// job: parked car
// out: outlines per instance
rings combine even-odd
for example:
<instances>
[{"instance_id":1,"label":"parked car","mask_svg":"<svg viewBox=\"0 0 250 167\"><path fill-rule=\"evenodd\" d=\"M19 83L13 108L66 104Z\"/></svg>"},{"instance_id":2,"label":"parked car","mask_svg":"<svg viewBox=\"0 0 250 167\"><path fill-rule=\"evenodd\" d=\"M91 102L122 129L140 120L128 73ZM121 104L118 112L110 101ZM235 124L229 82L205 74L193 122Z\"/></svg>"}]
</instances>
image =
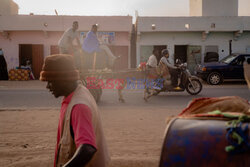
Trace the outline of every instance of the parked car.
<instances>
[{"instance_id":1,"label":"parked car","mask_svg":"<svg viewBox=\"0 0 250 167\"><path fill-rule=\"evenodd\" d=\"M198 66L197 73L198 76L204 80L205 80L210 84L214 85L221 84L224 80L229 79L236 79L243 80L244 78L243 62L247 59L250 58L250 54L232 54L228 56L227 56L218 62L205 63Z\"/></svg>"}]
</instances>

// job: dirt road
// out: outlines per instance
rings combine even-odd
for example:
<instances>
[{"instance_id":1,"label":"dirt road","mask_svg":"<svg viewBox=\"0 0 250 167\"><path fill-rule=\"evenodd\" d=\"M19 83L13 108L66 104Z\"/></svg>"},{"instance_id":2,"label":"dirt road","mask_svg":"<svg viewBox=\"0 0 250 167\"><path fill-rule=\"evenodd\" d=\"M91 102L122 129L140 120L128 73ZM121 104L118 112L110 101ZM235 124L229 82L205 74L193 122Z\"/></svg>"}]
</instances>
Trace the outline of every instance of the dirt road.
<instances>
[{"instance_id":1,"label":"dirt road","mask_svg":"<svg viewBox=\"0 0 250 167\"><path fill-rule=\"evenodd\" d=\"M112 167L118 166L123 167L130 166L134 166L138 167L143 166L157 166L165 127L165 121L168 116L177 114L177 111L173 109L158 108L152 107L143 108L137 107L101 107L100 111L104 129L108 144L112 160ZM4 111L0 112L0 166L8 167L12 166L13 167L37 167L52 166L53 162L58 118L58 110L52 109L28 109L30 110L10 111Z\"/></svg>"}]
</instances>

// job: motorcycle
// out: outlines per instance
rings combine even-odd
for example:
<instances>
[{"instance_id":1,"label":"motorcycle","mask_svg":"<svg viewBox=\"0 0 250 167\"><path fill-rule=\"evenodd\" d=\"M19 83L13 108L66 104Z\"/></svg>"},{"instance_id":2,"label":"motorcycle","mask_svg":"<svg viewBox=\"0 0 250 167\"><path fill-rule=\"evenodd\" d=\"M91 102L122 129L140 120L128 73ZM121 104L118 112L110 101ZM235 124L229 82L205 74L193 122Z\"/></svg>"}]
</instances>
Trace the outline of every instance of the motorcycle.
<instances>
[{"instance_id":1,"label":"motorcycle","mask_svg":"<svg viewBox=\"0 0 250 167\"><path fill-rule=\"evenodd\" d=\"M202 89L202 84L199 78L191 74L187 67L187 63L182 63L178 58L176 61L176 66L178 71L179 69L178 83L177 87L176 87L170 84L172 83L166 84L165 85L166 81L165 80L161 78L157 80L160 81L160 82L152 84L149 86L145 84L144 96L144 100L147 101L150 97L158 95L161 92L182 92L186 90L190 95L196 95L200 93Z\"/></svg>"}]
</instances>

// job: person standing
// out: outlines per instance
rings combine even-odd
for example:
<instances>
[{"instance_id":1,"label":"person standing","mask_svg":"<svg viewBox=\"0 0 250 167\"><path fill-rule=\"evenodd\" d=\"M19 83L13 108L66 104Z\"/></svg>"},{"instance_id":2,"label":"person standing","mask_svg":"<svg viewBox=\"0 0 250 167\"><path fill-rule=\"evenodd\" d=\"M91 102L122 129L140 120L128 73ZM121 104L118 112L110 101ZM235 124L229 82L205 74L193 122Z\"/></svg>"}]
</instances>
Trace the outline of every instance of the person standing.
<instances>
[{"instance_id":1,"label":"person standing","mask_svg":"<svg viewBox=\"0 0 250 167\"><path fill-rule=\"evenodd\" d=\"M65 54L59 54L55 55L46 56L40 76L40 81L47 81L47 88L56 98L62 96L64 97L61 108L58 126L56 150L55 151L54 167L95 167L107 167L109 163L110 159L101 123L101 121L96 103L93 97L88 90L83 85L78 83L79 78L79 71L75 69L73 56Z\"/></svg>"},{"instance_id":2,"label":"person standing","mask_svg":"<svg viewBox=\"0 0 250 167\"><path fill-rule=\"evenodd\" d=\"M72 27L65 31L61 38L60 39L58 43L59 48L59 52L62 54L72 54L73 56L74 51L74 47L73 43L75 39L76 40L77 46L78 47L80 48L79 33L77 30L78 30L78 22L76 21L74 21L72 25Z\"/></svg>"},{"instance_id":3,"label":"person standing","mask_svg":"<svg viewBox=\"0 0 250 167\"><path fill-rule=\"evenodd\" d=\"M92 24L91 30L86 34L86 38L84 40L82 47L83 50L89 54L95 54L95 53L99 55L105 55L106 57L107 63L106 61L106 66L112 69L114 68L114 64L117 57L113 55L113 54L107 45L101 44L100 43L97 37L98 26L95 23L93 26Z\"/></svg>"},{"instance_id":4,"label":"person standing","mask_svg":"<svg viewBox=\"0 0 250 167\"><path fill-rule=\"evenodd\" d=\"M95 52L99 52L101 51L99 41L97 38L97 26L95 23L93 26L92 24L91 30L86 34L86 38L85 38L83 43L82 48L85 52L90 53L90 54Z\"/></svg>"},{"instance_id":5,"label":"person standing","mask_svg":"<svg viewBox=\"0 0 250 167\"><path fill-rule=\"evenodd\" d=\"M0 49L0 80L8 80L8 74L7 65L6 61L4 57L3 51L4 50Z\"/></svg>"}]
</instances>

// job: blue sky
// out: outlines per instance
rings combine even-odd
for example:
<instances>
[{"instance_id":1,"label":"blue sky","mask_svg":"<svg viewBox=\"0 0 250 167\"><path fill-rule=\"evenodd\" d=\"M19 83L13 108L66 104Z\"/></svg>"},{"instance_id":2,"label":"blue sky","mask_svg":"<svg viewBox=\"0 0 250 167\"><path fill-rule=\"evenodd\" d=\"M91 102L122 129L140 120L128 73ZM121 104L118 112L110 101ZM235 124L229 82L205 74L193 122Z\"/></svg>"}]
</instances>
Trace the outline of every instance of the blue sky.
<instances>
[{"instance_id":1,"label":"blue sky","mask_svg":"<svg viewBox=\"0 0 250 167\"><path fill-rule=\"evenodd\" d=\"M54 15L56 9L59 15L108 15L106 16L115 15L129 15L134 16L136 9L140 16L189 16L189 0L14 0L19 6L19 14L27 14L31 13L31 12L35 14ZM250 0L239 0L239 15L250 15Z\"/></svg>"}]
</instances>

